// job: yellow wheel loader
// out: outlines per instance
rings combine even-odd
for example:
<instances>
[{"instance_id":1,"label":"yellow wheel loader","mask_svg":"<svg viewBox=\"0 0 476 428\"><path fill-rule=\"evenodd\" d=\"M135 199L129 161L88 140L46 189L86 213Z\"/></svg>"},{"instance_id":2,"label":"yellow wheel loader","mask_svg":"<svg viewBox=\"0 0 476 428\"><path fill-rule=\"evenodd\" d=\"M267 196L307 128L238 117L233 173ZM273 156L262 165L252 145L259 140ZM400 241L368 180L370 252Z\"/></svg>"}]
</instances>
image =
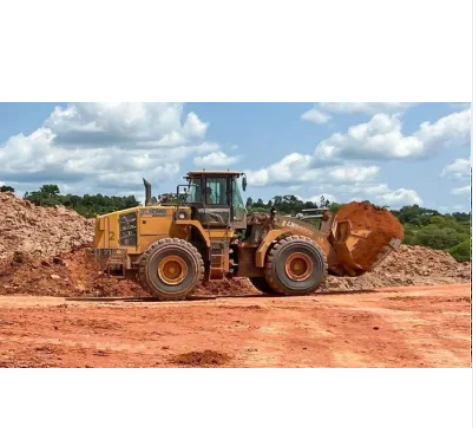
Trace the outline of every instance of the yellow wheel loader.
<instances>
[{"instance_id":1,"label":"yellow wheel loader","mask_svg":"<svg viewBox=\"0 0 476 428\"><path fill-rule=\"evenodd\" d=\"M327 274L357 276L373 269L392 251L398 249L403 238L403 229L399 222L389 211L366 204L352 203L339 210L335 216L328 212L304 213L297 217L279 216L272 210L268 213L248 214L242 200L239 183L246 191L246 176L238 171L203 171L191 171L185 176L186 184L177 186L176 195L156 203L152 197L150 184L144 179L146 191L145 206L132 208L97 217L93 252L100 270L112 275L135 278L147 292L161 300L177 300L187 298L200 283L235 277L247 277L256 288L264 293L289 296L311 294L323 284ZM315 227L307 222L307 218L317 218L321 226Z\"/></svg>"}]
</instances>

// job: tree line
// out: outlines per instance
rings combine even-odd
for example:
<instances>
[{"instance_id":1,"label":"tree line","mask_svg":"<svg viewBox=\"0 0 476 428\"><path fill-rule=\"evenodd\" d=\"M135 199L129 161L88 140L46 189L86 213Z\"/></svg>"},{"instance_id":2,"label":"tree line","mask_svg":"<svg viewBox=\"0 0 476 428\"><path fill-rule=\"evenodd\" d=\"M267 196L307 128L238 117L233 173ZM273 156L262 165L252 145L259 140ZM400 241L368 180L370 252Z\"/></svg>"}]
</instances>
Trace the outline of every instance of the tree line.
<instances>
[{"instance_id":1,"label":"tree line","mask_svg":"<svg viewBox=\"0 0 476 428\"><path fill-rule=\"evenodd\" d=\"M55 184L45 184L38 191L26 192L23 198L38 206L51 207L61 205L74 210L84 217L91 218L100 215L137 206L141 203L133 195L125 196L108 196L100 194L92 195L87 194L80 196L71 194L61 195L59 187Z\"/></svg>"},{"instance_id":2,"label":"tree line","mask_svg":"<svg viewBox=\"0 0 476 428\"><path fill-rule=\"evenodd\" d=\"M457 212L450 214L444 214L434 210L414 205L405 206L398 210L390 210L398 218L405 228L405 236L404 243L410 245L419 245L449 252L458 261L469 261L471 257L471 219L469 213ZM62 195L57 184L45 184L37 191L25 193L24 198L36 205L49 207L61 205L74 210L84 216L89 218L119 210L139 206L140 202L133 195L125 196L108 196L100 194L79 196L70 194ZM249 212L269 212L272 207L280 214L287 215L296 215L305 209L320 208L326 208L335 213L341 205L330 201L322 197L318 203L310 201L304 201L294 195L278 195L266 202L260 198L255 201L250 197L245 201ZM10 186L4 185L0 187L0 192L12 192L15 190Z\"/></svg>"}]
</instances>

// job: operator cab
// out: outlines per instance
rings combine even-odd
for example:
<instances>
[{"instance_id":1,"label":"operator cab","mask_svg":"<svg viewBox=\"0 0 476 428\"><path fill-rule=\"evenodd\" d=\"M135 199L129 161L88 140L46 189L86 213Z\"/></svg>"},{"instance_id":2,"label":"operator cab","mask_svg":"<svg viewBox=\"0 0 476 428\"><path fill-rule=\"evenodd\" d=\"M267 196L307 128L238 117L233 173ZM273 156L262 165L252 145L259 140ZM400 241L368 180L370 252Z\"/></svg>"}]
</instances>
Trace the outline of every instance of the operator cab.
<instances>
[{"instance_id":1,"label":"operator cab","mask_svg":"<svg viewBox=\"0 0 476 428\"><path fill-rule=\"evenodd\" d=\"M246 178L243 173L236 171L190 171L185 178L189 183L188 203L192 208L192 214L193 218L198 220L203 225L207 227L232 227L236 229L246 229L246 217L247 213L241 195L238 183L240 177L242 177L242 188L246 191Z\"/></svg>"}]
</instances>

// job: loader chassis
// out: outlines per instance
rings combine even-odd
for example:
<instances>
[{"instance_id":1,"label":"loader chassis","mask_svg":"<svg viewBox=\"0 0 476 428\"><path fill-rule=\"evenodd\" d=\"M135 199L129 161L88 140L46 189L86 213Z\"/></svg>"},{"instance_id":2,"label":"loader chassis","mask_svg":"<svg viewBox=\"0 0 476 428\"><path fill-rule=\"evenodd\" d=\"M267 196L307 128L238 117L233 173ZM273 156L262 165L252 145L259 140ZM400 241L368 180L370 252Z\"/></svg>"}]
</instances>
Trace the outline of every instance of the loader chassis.
<instances>
[{"instance_id":1,"label":"loader chassis","mask_svg":"<svg viewBox=\"0 0 476 428\"><path fill-rule=\"evenodd\" d=\"M175 201L166 201L156 205L152 202L150 185L145 179L146 191L146 202L144 207L135 207L98 217L96 223L94 250L99 269L113 275L131 277L139 281L143 288L156 297L164 300L185 298L202 282L234 277L248 277L258 290L263 292L284 295L297 295L308 294L316 290L325 279L328 271L342 272L341 259L334 249L333 234L340 232L340 248L344 246L349 230L337 230L330 215L325 216L319 230L298 219L278 216L273 212L247 215L241 196L238 184L241 173L236 171L196 171L186 174L187 184L178 186ZM181 190L187 188L186 201ZM349 248L341 250L347 258ZM243 189L247 184L243 178Z\"/></svg>"}]
</instances>

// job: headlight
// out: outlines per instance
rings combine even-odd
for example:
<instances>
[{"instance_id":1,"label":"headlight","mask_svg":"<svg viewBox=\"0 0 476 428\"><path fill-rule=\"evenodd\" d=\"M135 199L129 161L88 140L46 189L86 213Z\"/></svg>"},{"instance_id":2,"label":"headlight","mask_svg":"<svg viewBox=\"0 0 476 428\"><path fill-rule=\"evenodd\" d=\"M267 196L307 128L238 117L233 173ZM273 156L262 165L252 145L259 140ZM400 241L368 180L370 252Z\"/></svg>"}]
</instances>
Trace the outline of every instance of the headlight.
<instances>
[{"instance_id":1,"label":"headlight","mask_svg":"<svg viewBox=\"0 0 476 428\"><path fill-rule=\"evenodd\" d=\"M178 217L181 221L182 220L186 219L186 214L184 212L180 212L178 215Z\"/></svg>"}]
</instances>

